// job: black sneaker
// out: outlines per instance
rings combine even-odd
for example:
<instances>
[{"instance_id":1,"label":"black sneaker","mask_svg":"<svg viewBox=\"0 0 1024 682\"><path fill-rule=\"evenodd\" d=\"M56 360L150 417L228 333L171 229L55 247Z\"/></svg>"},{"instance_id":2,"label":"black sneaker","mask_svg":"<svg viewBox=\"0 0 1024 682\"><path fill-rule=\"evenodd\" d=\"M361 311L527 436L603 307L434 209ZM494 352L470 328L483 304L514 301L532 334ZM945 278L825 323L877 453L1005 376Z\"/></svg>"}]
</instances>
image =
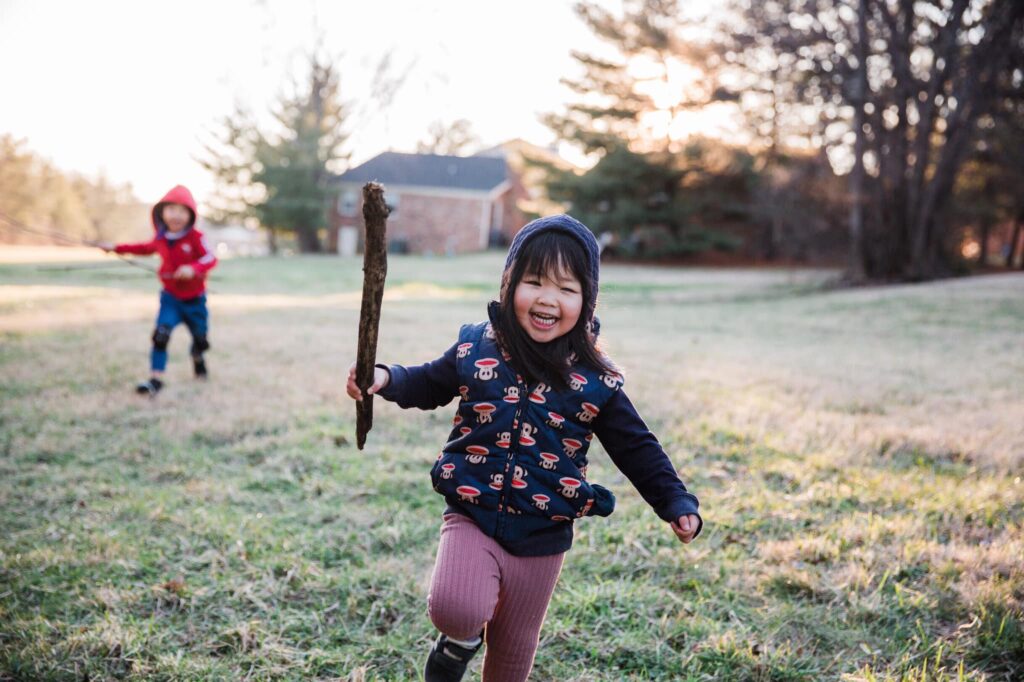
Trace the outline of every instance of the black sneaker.
<instances>
[{"instance_id":1,"label":"black sneaker","mask_svg":"<svg viewBox=\"0 0 1024 682\"><path fill-rule=\"evenodd\" d=\"M207 379L208 374L204 359L200 355L199 357L193 356L194 376L198 379Z\"/></svg>"},{"instance_id":2,"label":"black sneaker","mask_svg":"<svg viewBox=\"0 0 1024 682\"><path fill-rule=\"evenodd\" d=\"M425 664L424 675L425 682L457 682L463 678L469 662L481 647L483 643L482 636L480 642L474 647L469 648L450 642L445 635L441 634L432 649Z\"/></svg>"},{"instance_id":3,"label":"black sneaker","mask_svg":"<svg viewBox=\"0 0 1024 682\"><path fill-rule=\"evenodd\" d=\"M136 387L136 393L140 395L146 395L153 397L163 388L163 382L157 378L152 378L144 382L139 383Z\"/></svg>"}]
</instances>

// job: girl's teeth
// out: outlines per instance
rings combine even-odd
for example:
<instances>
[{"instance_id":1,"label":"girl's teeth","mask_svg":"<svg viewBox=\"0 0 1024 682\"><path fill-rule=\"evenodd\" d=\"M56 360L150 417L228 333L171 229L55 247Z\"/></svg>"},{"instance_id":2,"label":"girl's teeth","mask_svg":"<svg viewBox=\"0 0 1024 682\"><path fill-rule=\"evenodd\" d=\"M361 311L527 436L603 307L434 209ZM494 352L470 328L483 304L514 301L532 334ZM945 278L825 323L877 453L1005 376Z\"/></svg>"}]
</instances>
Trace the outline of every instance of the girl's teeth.
<instances>
[{"instance_id":1,"label":"girl's teeth","mask_svg":"<svg viewBox=\"0 0 1024 682\"><path fill-rule=\"evenodd\" d=\"M546 316L534 313L533 312L532 316L537 323L542 325L547 326L553 325L556 320L553 316Z\"/></svg>"}]
</instances>

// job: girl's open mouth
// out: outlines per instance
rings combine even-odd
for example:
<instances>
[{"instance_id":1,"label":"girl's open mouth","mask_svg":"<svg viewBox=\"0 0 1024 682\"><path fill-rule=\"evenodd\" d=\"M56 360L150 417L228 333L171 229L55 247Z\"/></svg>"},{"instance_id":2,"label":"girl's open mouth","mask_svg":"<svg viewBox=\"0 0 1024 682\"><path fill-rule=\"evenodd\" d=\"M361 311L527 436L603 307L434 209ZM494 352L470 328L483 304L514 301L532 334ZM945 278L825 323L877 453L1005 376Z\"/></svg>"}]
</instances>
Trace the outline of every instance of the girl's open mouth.
<instances>
[{"instance_id":1,"label":"girl's open mouth","mask_svg":"<svg viewBox=\"0 0 1024 682\"><path fill-rule=\"evenodd\" d=\"M547 330L555 326L558 320L558 318L554 316L544 314L534 313L530 312L530 316L531 322L540 329Z\"/></svg>"}]
</instances>

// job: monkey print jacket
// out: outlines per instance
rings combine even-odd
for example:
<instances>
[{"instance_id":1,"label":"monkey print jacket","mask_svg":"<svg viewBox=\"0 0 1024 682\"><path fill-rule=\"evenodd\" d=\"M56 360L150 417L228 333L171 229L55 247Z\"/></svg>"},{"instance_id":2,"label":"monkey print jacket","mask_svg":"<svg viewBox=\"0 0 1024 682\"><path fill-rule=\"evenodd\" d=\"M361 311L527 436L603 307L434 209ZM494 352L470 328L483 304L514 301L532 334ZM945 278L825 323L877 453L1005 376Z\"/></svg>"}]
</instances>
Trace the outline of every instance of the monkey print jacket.
<instances>
[{"instance_id":1,"label":"monkey print jacket","mask_svg":"<svg viewBox=\"0 0 1024 682\"><path fill-rule=\"evenodd\" d=\"M453 429L430 473L435 490L445 497L449 511L466 515L511 553L520 556L538 556L562 553L571 547L574 520L587 515L609 516L616 501L610 491L587 480L587 450L595 433L614 462L664 521L673 521L685 514L698 514L698 500L682 483L669 459L622 390L622 378L577 366L571 369L568 391L556 391L542 383L526 385L504 357L489 323L463 326L457 342L439 359L417 367L387 366L391 381L378 395L405 408L435 409L460 396Z\"/></svg>"}]
</instances>

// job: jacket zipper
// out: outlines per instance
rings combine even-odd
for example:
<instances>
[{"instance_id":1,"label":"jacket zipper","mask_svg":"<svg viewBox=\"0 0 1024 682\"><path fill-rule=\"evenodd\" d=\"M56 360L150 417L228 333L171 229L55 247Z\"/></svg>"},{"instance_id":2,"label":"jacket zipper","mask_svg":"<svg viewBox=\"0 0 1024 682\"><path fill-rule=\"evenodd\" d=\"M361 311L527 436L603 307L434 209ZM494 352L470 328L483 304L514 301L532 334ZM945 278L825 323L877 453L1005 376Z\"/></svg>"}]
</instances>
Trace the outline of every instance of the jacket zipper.
<instances>
[{"instance_id":1,"label":"jacket zipper","mask_svg":"<svg viewBox=\"0 0 1024 682\"><path fill-rule=\"evenodd\" d=\"M519 435L522 429L523 423L521 419L524 405L524 401L528 399L527 385L517 377L517 385L519 389L519 397L513 422L513 427L503 475L502 491L499 500L495 537L503 537L502 531L508 512L508 501L516 457L516 447L519 442Z\"/></svg>"}]
</instances>

